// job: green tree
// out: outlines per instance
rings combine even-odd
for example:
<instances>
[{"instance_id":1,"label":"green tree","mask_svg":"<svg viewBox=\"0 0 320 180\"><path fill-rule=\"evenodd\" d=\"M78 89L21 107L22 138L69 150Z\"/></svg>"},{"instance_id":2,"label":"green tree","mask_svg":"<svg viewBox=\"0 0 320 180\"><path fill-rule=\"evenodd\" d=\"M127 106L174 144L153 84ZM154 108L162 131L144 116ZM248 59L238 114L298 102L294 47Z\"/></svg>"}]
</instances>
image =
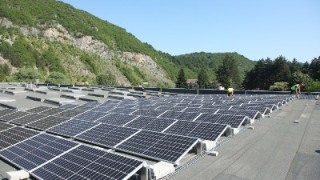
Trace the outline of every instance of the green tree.
<instances>
[{"instance_id":1,"label":"green tree","mask_svg":"<svg viewBox=\"0 0 320 180\"><path fill-rule=\"evenodd\" d=\"M314 58L311 62L309 68L309 73L311 77L315 80L320 80L320 57L316 58Z\"/></svg>"},{"instance_id":2,"label":"green tree","mask_svg":"<svg viewBox=\"0 0 320 180\"><path fill-rule=\"evenodd\" d=\"M205 69L203 68L202 68L198 75L198 82L199 88L203 89L208 87L209 81L207 73Z\"/></svg>"},{"instance_id":3,"label":"green tree","mask_svg":"<svg viewBox=\"0 0 320 180\"><path fill-rule=\"evenodd\" d=\"M176 83L176 88L187 88L187 85L185 75L184 70L185 69L181 68L178 75Z\"/></svg>"},{"instance_id":4,"label":"green tree","mask_svg":"<svg viewBox=\"0 0 320 180\"><path fill-rule=\"evenodd\" d=\"M71 83L69 79L63 74L59 72L51 72L47 79L46 79L45 83L54 84L69 84Z\"/></svg>"},{"instance_id":5,"label":"green tree","mask_svg":"<svg viewBox=\"0 0 320 180\"><path fill-rule=\"evenodd\" d=\"M112 74L113 73L108 72L105 74L101 74L96 77L96 82L100 85L117 85L116 77Z\"/></svg>"},{"instance_id":6,"label":"green tree","mask_svg":"<svg viewBox=\"0 0 320 180\"><path fill-rule=\"evenodd\" d=\"M36 81L36 79L41 79L41 76L38 71L35 70L31 68L27 68L29 69L21 69L17 72L12 75L9 79L9 81L16 82L31 82L35 83Z\"/></svg>"},{"instance_id":7,"label":"green tree","mask_svg":"<svg viewBox=\"0 0 320 180\"><path fill-rule=\"evenodd\" d=\"M271 85L269 90L276 91L284 91L288 90L288 83L286 82L276 82L272 85Z\"/></svg>"},{"instance_id":8,"label":"green tree","mask_svg":"<svg viewBox=\"0 0 320 180\"><path fill-rule=\"evenodd\" d=\"M224 58L221 66L219 66L217 73L217 78L218 80L222 85L223 86L227 88L227 87L231 87L238 88L241 86L241 82L238 69L238 66L235 59L232 56L226 55L225 58Z\"/></svg>"},{"instance_id":9,"label":"green tree","mask_svg":"<svg viewBox=\"0 0 320 180\"><path fill-rule=\"evenodd\" d=\"M47 67L49 67L49 71L52 72L59 72L63 74L67 73L66 72L62 63L57 57L55 51L52 47L49 47L48 50L43 53L43 58Z\"/></svg>"}]
</instances>

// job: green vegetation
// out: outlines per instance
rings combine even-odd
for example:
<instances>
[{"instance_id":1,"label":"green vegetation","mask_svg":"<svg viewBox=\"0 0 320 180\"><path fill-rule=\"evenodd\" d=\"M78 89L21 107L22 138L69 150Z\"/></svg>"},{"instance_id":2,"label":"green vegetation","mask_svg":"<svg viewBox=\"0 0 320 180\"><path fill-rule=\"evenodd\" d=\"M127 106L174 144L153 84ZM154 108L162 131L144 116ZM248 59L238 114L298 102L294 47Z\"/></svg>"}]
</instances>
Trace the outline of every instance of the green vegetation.
<instances>
[{"instance_id":1,"label":"green vegetation","mask_svg":"<svg viewBox=\"0 0 320 180\"><path fill-rule=\"evenodd\" d=\"M240 88L241 86L241 82L239 74L238 67L237 63L233 56L226 55L224 59L223 60L222 65L219 67L217 72L218 80L222 85L223 86L227 88L231 87L234 88Z\"/></svg>"},{"instance_id":2,"label":"green vegetation","mask_svg":"<svg viewBox=\"0 0 320 180\"><path fill-rule=\"evenodd\" d=\"M0 64L0 81L5 81L7 76L9 76L11 72L11 71L8 65L6 64Z\"/></svg>"},{"instance_id":3,"label":"green vegetation","mask_svg":"<svg viewBox=\"0 0 320 180\"><path fill-rule=\"evenodd\" d=\"M184 67L184 69L188 69L191 71L185 71L186 73L186 77L189 78L196 78L198 73L199 72L200 72L202 68L206 68L208 73L208 78L211 80L215 80L218 69L222 63L224 58L228 55L234 59L238 65L239 75L241 80L243 80L245 75L245 72L251 70L254 66L254 62L237 53L209 53L201 52L199 53L195 53L176 56L172 56L172 62L173 62L179 67Z\"/></svg>"},{"instance_id":4,"label":"green vegetation","mask_svg":"<svg viewBox=\"0 0 320 180\"><path fill-rule=\"evenodd\" d=\"M184 70L185 69L181 68L178 75L176 83L176 88L187 88L187 85L185 75Z\"/></svg>"},{"instance_id":5,"label":"green vegetation","mask_svg":"<svg viewBox=\"0 0 320 180\"><path fill-rule=\"evenodd\" d=\"M39 72L33 69L29 68L25 69L21 69L17 72L12 75L9 79L10 82L30 82L35 83L37 79L41 79L41 76Z\"/></svg>"},{"instance_id":6,"label":"green vegetation","mask_svg":"<svg viewBox=\"0 0 320 180\"><path fill-rule=\"evenodd\" d=\"M288 83L286 82L275 82L274 84L270 86L269 90L274 91L284 91L288 90Z\"/></svg>"},{"instance_id":7,"label":"green vegetation","mask_svg":"<svg viewBox=\"0 0 320 180\"><path fill-rule=\"evenodd\" d=\"M107 74L102 74L97 76L96 79L97 83L100 85L110 85L112 86L117 85L116 78L114 75L109 72L105 73Z\"/></svg>"},{"instance_id":8,"label":"green vegetation","mask_svg":"<svg viewBox=\"0 0 320 180\"><path fill-rule=\"evenodd\" d=\"M298 63L295 59L291 62L286 60L284 56L280 56L273 60L267 58L266 60L262 59L258 61L253 69L247 73L243 83L244 88L249 89L270 89L272 85L276 82L287 82L288 84L286 90L289 90L289 87L297 83L303 82L306 86L301 91L315 91L319 92L320 88L318 88L320 73L320 58L314 58L310 64L306 62L306 63L302 64Z\"/></svg>"},{"instance_id":9,"label":"green vegetation","mask_svg":"<svg viewBox=\"0 0 320 180\"><path fill-rule=\"evenodd\" d=\"M59 72L51 72L47 79L46 79L45 83L54 84L69 84L71 83L70 80L68 80L66 76L63 74Z\"/></svg>"},{"instance_id":10,"label":"green vegetation","mask_svg":"<svg viewBox=\"0 0 320 180\"><path fill-rule=\"evenodd\" d=\"M202 69L201 70L198 75L198 85L200 89L204 89L209 87L209 81L207 73L205 69L204 68Z\"/></svg>"}]
</instances>

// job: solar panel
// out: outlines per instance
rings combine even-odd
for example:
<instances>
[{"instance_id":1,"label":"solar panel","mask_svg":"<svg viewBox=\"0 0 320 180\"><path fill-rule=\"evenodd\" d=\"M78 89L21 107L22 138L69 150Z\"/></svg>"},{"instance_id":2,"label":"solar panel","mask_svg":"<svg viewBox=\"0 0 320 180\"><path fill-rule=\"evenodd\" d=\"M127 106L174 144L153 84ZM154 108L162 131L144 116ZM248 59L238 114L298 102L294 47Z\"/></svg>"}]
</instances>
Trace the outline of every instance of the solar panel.
<instances>
[{"instance_id":1,"label":"solar panel","mask_svg":"<svg viewBox=\"0 0 320 180\"><path fill-rule=\"evenodd\" d=\"M221 115L222 114L220 114L204 113L200 115L195 121L208 122L215 123L219 118L220 120Z\"/></svg>"},{"instance_id":2,"label":"solar panel","mask_svg":"<svg viewBox=\"0 0 320 180\"><path fill-rule=\"evenodd\" d=\"M39 120L48 116L49 115L41 114L28 114L28 115L18 118L17 118L10 122L11 123L19 125L25 125L32 122Z\"/></svg>"},{"instance_id":3,"label":"solar panel","mask_svg":"<svg viewBox=\"0 0 320 180\"><path fill-rule=\"evenodd\" d=\"M68 118L52 116L48 116L46 117L41 119L37 121L33 122L29 124L27 124L27 127L30 127L36 129L42 130L46 130L61 123L66 121L69 120Z\"/></svg>"},{"instance_id":4,"label":"solar panel","mask_svg":"<svg viewBox=\"0 0 320 180\"><path fill-rule=\"evenodd\" d=\"M93 127L97 125L99 123L83 121L73 119L75 120L70 120L49 129L48 128L48 132L68 137L73 137L80 133Z\"/></svg>"},{"instance_id":5,"label":"solar panel","mask_svg":"<svg viewBox=\"0 0 320 180\"><path fill-rule=\"evenodd\" d=\"M60 113L66 110L67 109L59 108L50 108L50 109L40 112L42 114L51 115L55 115Z\"/></svg>"},{"instance_id":6,"label":"solar panel","mask_svg":"<svg viewBox=\"0 0 320 180\"><path fill-rule=\"evenodd\" d=\"M18 144L1 151L0 154L2 157L19 167L26 170L31 170L50 160L68 150L76 146L76 143L59 138L45 134L41 134Z\"/></svg>"},{"instance_id":7,"label":"solar panel","mask_svg":"<svg viewBox=\"0 0 320 180\"><path fill-rule=\"evenodd\" d=\"M63 105L58 108L68 109L72 109L78 106L74 104L65 104Z\"/></svg>"},{"instance_id":8,"label":"solar panel","mask_svg":"<svg viewBox=\"0 0 320 180\"><path fill-rule=\"evenodd\" d=\"M81 134L76 136L76 139L80 140L94 144L106 147L112 147L116 145L132 135L138 131L137 129L128 128L126 127L122 127L104 124L101 124Z\"/></svg>"},{"instance_id":9,"label":"solar panel","mask_svg":"<svg viewBox=\"0 0 320 180\"><path fill-rule=\"evenodd\" d=\"M115 109L108 111L111 113L117 113L120 114L118 113L125 114L129 114L135 111L136 111L136 109L122 108L113 108Z\"/></svg>"},{"instance_id":10,"label":"solar panel","mask_svg":"<svg viewBox=\"0 0 320 180\"><path fill-rule=\"evenodd\" d=\"M127 124L126 126L129 127L140 129L142 129L154 131L160 132L167 128L169 126L176 121L172 119L156 118L141 116Z\"/></svg>"},{"instance_id":11,"label":"solar panel","mask_svg":"<svg viewBox=\"0 0 320 180\"><path fill-rule=\"evenodd\" d=\"M39 107L32 108L28 110L27 111L27 112L32 113L39 113L43 111L51 109L51 107L43 106L37 106Z\"/></svg>"},{"instance_id":12,"label":"solar panel","mask_svg":"<svg viewBox=\"0 0 320 180\"><path fill-rule=\"evenodd\" d=\"M83 110L69 109L67 110L62 112L57 115L57 116L62 117L69 118L69 119L74 117L84 112Z\"/></svg>"},{"instance_id":13,"label":"solar panel","mask_svg":"<svg viewBox=\"0 0 320 180\"><path fill-rule=\"evenodd\" d=\"M165 131L163 132L168 133L174 134L187 136L194 128L200 124L201 123L196 122L182 121L178 121Z\"/></svg>"},{"instance_id":14,"label":"solar panel","mask_svg":"<svg viewBox=\"0 0 320 180\"><path fill-rule=\"evenodd\" d=\"M14 127L0 132L0 150L4 148L6 148L21 141L36 135L38 132L28 129L27 129L20 127Z\"/></svg>"},{"instance_id":15,"label":"solar panel","mask_svg":"<svg viewBox=\"0 0 320 180\"><path fill-rule=\"evenodd\" d=\"M208 140L215 141L223 132L227 126L228 125L215 124L213 123L199 122L179 121L178 121L166 130L164 133L176 134L186 136L204 139L204 140Z\"/></svg>"},{"instance_id":16,"label":"solar panel","mask_svg":"<svg viewBox=\"0 0 320 180\"><path fill-rule=\"evenodd\" d=\"M192 121L201 114L197 112L183 112L175 119L181 120Z\"/></svg>"},{"instance_id":17,"label":"solar panel","mask_svg":"<svg viewBox=\"0 0 320 180\"><path fill-rule=\"evenodd\" d=\"M153 120L152 117L140 116L137 118L125 125L126 127L130 127L138 129L143 129L144 127L145 126Z\"/></svg>"},{"instance_id":18,"label":"solar panel","mask_svg":"<svg viewBox=\"0 0 320 180\"><path fill-rule=\"evenodd\" d=\"M134 115L144 116L153 117L157 117L161 114L165 112L160 110L143 109L142 109L140 109L132 113Z\"/></svg>"},{"instance_id":19,"label":"solar panel","mask_svg":"<svg viewBox=\"0 0 320 180\"><path fill-rule=\"evenodd\" d=\"M107 113L102 112L88 111L84 113L79 115L74 118L75 119L86 121L88 121L92 122L97 120L98 119L107 115Z\"/></svg>"},{"instance_id":20,"label":"solar panel","mask_svg":"<svg viewBox=\"0 0 320 180\"><path fill-rule=\"evenodd\" d=\"M256 110L242 110L244 109L240 110L231 109L229 110L223 110L219 109L217 112L217 113L222 114L226 114L241 115L247 116L251 119L255 119L260 118L260 112Z\"/></svg>"},{"instance_id":21,"label":"solar panel","mask_svg":"<svg viewBox=\"0 0 320 180\"><path fill-rule=\"evenodd\" d=\"M108 124L117 125L121 125L125 124L134 119L138 117L139 116L132 115L120 114L112 113L110 114L109 114L99 119L97 122Z\"/></svg>"},{"instance_id":22,"label":"solar panel","mask_svg":"<svg viewBox=\"0 0 320 180\"><path fill-rule=\"evenodd\" d=\"M161 160L173 163L179 163L178 161L199 141L194 138L180 136L176 135L172 135L161 133L149 131L145 131L143 130L126 140L116 147L116 149L137 155L146 157L157 160Z\"/></svg>"},{"instance_id":23,"label":"solar panel","mask_svg":"<svg viewBox=\"0 0 320 180\"><path fill-rule=\"evenodd\" d=\"M12 109L4 109L0 111L0 118L9 114L16 112L18 110Z\"/></svg>"},{"instance_id":24,"label":"solar panel","mask_svg":"<svg viewBox=\"0 0 320 180\"><path fill-rule=\"evenodd\" d=\"M132 173L136 172L143 166L143 162L119 155L96 149L86 146L82 145L77 147L69 152L59 157L37 169L32 172L34 176L40 179L102 179L129 179Z\"/></svg>"},{"instance_id":25,"label":"solar panel","mask_svg":"<svg viewBox=\"0 0 320 180\"><path fill-rule=\"evenodd\" d=\"M208 123L202 122L204 123L201 123L188 134L189 137L193 137L202 138L200 139L215 141L224 131L227 127L227 125L218 124Z\"/></svg>"},{"instance_id":26,"label":"solar panel","mask_svg":"<svg viewBox=\"0 0 320 180\"><path fill-rule=\"evenodd\" d=\"M6 122L14 120L14 119L22 117L29 114L30 113L20 111L16 111L16 112L11 113L1 117L0 118L1 121L5 121Z\"/></svg>"},{"instance_id":27,"label":"solar panel","mask_svg":"<svg viewBox=\"0 0 320 180\"><path fill-rule=\"evenodd\" d=\"M12 127L13 127L13 125L4 123L2 122L0 122L0 131L6 130Z\"/></svg>"},{"instance_id":28,"label":"solar panel","mask_svg":"<svg viewBox=\"0 0 320 180\"><path fill-rule=\"evenodd\" d=\"M182 113L183 112L173 111L168 111L170 110L166 111L165 113L161 114L162 115L158 117L165 118L177 119L177 117L179 117Z\"/></svg>"},{"instance_id":29,"label":"solar panel","mask_svg":"<svg viewBox=\"0 0 320 180\"><path fill-rule=\"evenodd\" d=\"M246 119L248 119L248 117L247 116L239 115L235 115L223 114L216 122L216 123L223 124L227 124L231 126L233 128L238 128L243 124Z\"/></svg>"}]
</instances>

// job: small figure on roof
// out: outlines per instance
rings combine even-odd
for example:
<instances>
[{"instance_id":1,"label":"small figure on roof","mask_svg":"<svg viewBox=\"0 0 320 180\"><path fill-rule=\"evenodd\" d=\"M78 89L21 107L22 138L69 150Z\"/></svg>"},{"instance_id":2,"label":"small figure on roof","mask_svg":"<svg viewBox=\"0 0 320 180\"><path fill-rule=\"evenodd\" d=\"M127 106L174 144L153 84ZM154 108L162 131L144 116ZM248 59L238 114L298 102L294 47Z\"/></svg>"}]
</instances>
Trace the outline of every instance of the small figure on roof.
<instances>
[{"instance_id":1,"label":"small figure on roof","mask_svg":"<svg viewBox=\"0 0 320 180\"><path fill-rule=\"evenodd\" d=\"M234 89L232 88L228 88L227 92L227 96L233 96L234 94Z\"/></svg>"},{"instance_id":2,"label":"small figure on roof","mask_svg":"<svg viewBox=\"0 0 320 180\"><path fill-rule=\"evenodd\" d=\"M301 92L301 88L304 87L304 83L302 81L300 84L296 84L291 87L291 93L292 95L294 91L296 94L296 96L299 100Z\"/></svg>"}]
</instances>

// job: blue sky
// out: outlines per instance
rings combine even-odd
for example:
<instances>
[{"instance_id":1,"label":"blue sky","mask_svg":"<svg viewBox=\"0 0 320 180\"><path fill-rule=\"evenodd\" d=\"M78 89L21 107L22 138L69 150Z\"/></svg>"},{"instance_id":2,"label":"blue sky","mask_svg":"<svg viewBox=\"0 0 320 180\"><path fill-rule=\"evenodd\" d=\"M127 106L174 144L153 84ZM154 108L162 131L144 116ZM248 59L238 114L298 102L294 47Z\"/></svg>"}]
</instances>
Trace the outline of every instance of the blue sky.
<instances>
[{"instance_id":1,"label":"blue sky","mask_svg":"<svg viewBox=\"0 0 320 180\"><path fill-rule=\"evenodd\" d=\"M252 60L257 60L268 57L274 59L281 55L285 57L290 61L295 58L300 62L310 61L314 58L320 56L320 0L63 0L63 2L70 4L76 8L84 10L102 19L121 27L125 29L143 42L150 44L156 49L173 55L177 55L198 52L237 52Z\"/></svg>"}]
</instances>

